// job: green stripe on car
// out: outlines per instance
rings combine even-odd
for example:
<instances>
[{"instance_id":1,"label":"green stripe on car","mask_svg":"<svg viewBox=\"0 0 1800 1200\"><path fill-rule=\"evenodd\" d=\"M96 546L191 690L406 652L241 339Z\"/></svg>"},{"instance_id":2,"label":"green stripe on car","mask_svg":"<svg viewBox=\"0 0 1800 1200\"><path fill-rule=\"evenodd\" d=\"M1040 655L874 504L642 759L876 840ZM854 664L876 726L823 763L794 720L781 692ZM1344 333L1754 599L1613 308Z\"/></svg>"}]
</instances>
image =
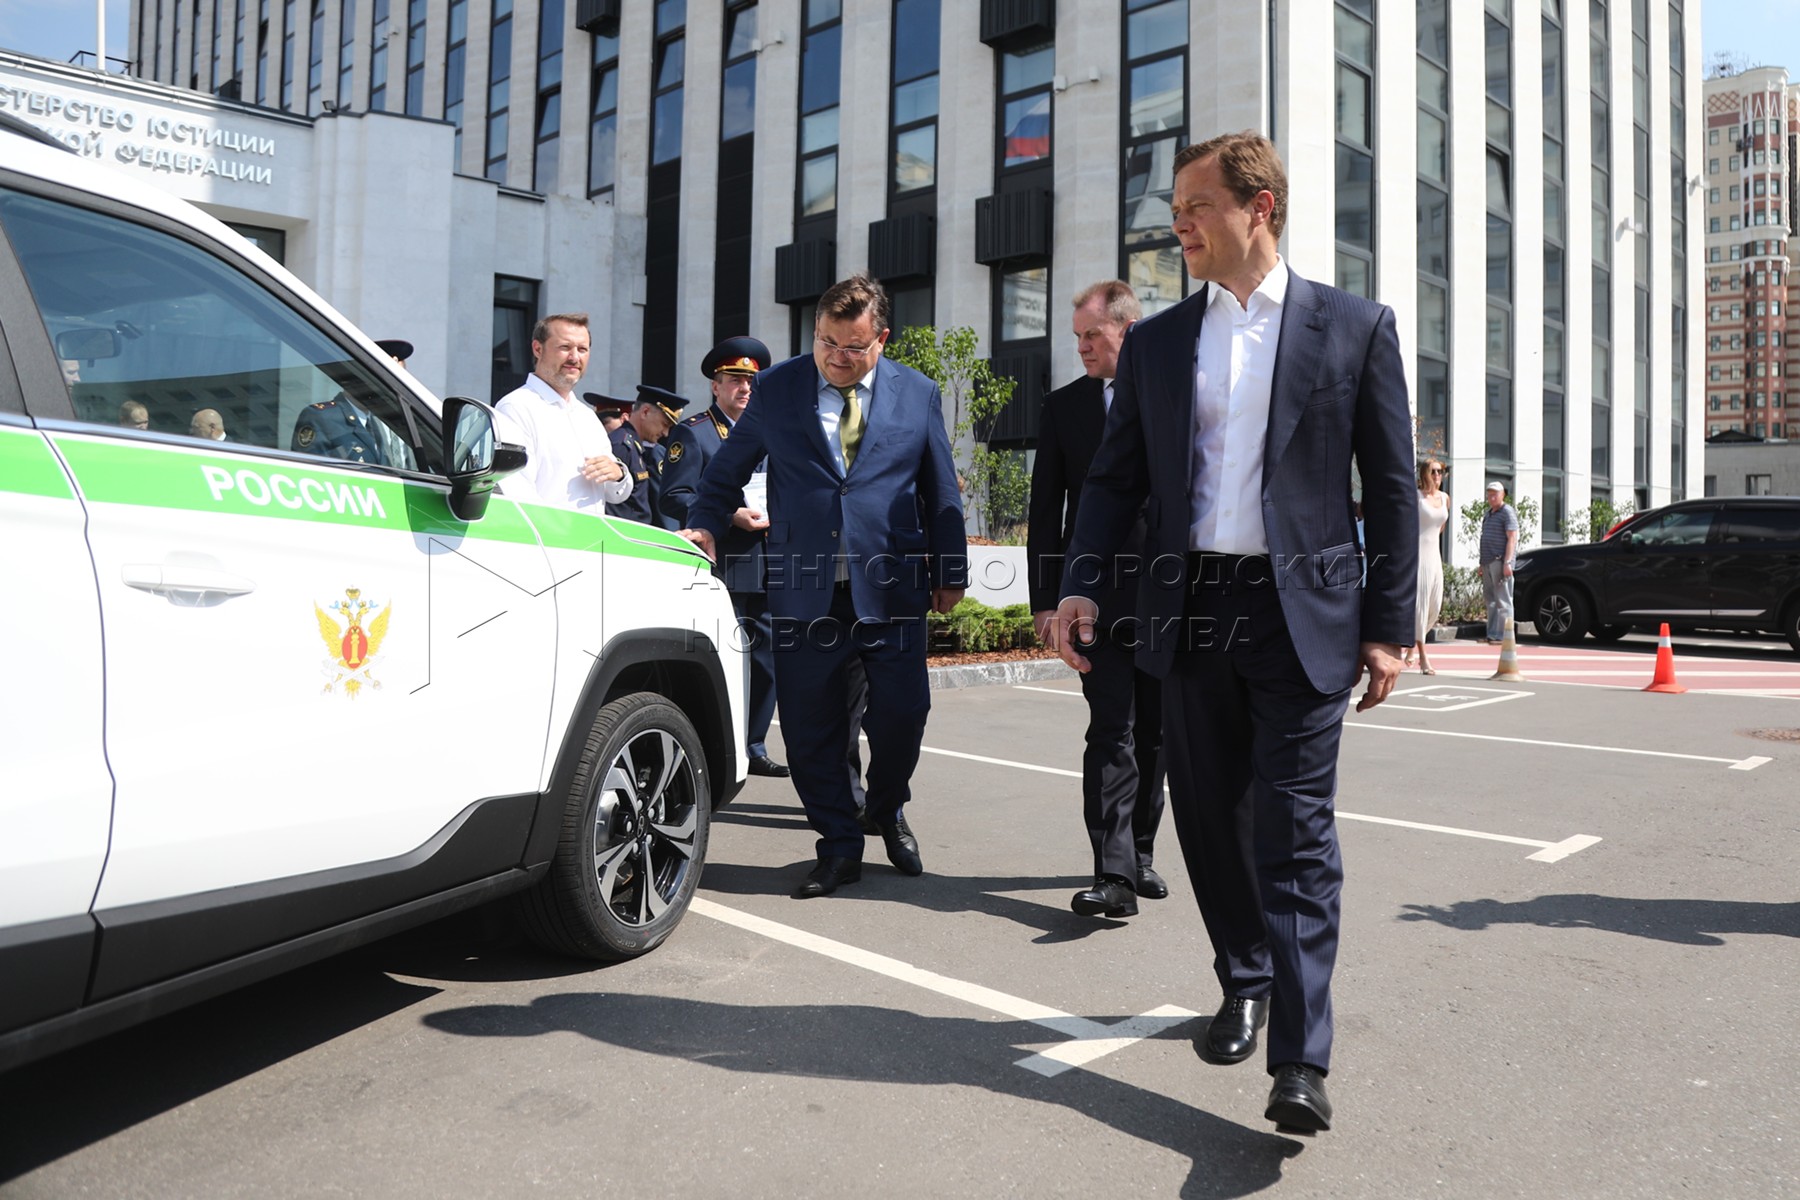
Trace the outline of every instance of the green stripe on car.
<instances>
[{"instance_id":1,"label":"green stripe on car","mask_svg":"<svg viewBox=\"0 0 1800 1200\"><path fill-rule=\"evenodd\" d=\"M32 430L0 429L0 492L6 492L63 499L75 498L67 476L42 435Z\"/></svg>"}]
</instances>

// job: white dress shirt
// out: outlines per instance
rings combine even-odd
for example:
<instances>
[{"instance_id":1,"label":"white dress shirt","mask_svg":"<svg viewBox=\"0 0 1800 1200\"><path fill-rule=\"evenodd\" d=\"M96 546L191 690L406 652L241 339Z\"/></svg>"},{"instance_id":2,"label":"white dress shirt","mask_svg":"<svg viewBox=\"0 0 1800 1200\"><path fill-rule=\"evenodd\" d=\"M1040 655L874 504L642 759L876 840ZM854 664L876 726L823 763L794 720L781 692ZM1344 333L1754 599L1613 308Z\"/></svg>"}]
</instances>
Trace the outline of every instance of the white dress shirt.
<instances>
[{"instance_id":1,"label":"white dress shirt","mask_svg":"<svg viewBox=\"0 0 1800 1200\"><path fill-rule=\"evenodd\" d=\"M531 500L601 515L607 503L618 504L631 494L634 482L627 471L620 480L604 483L589 482L582 474L583 463L590 457L615 458L609 438L594 409L574 396L565 398L533 372L521 386L500 399L494 407L516 429L496 431L500 440L520 442L527 449L528 465L502 482L500 491L511 498Z\"/></svg>"},{"instance_id":2,"label":"white dress shirt","mask_svg":"<svg viewBox=\"0 0 1800 1200\"><path fill-rule=\"evenodd\" d=\"M1262 513L1263 460L1282 312L1290 273L1280 258L1252 294L1246 309L1228 288L1213 283L1196 345L1194 384L1193 465L1189 549L1236 554L1265 554L1269 551Z\"/></svg>"}]
</instances>

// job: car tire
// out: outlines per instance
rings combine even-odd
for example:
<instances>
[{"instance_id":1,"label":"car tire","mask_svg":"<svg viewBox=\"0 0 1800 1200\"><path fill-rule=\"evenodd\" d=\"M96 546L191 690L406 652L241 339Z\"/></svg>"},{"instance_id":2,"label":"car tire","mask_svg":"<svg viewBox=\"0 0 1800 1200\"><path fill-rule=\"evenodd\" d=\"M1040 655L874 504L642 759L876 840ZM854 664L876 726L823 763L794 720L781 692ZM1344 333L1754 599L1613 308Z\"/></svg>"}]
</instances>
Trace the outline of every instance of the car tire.
<instances>
[{"instance_id":1,"label":"car tire","mask_svg":"<svg viewBox=\"0 0 1800 1200\"><path fill-rule=\"evenodd\" d=\"M1601 624L1594 627L1590 632L1596 640L1604 642L1615 642L1625 637L1631 631L1632 626L1625 624Z\"/></svg>"},{"instance_id":2,"label":"car tire","mask_svg":"<svg viewBox=\"0 0 1800 1200\"><path fill-rule=\"evenodd\" d=\"M1800 652L1800 597L1789 602L1783 613L1781 631L1796 652Z\"/></svg>"},{"instance_id":3,"label":"car tire","mask_svg":"<svg viewBox=\"0 0 1800 1200\"><path fill-rule=\"evenodd\" d=\"M689 718L664 696L637 692L608 703L594 716L564 801L563 825L548 875L520 896L519 911L524 932L539 946L558 953L616 962L644 954L664 941L684 916L698 884L708 840L712 804L702 742Z\"/></svg>"},{"instance_id":4,"label":"car tire","mask_svg":"<svg viewBox=\"0 0 1800 1200\"><path fill-rule=\"evenodd\" d=\"M1540 588L1534 596L1531 620L1541 640L1559 644L1577 643L1587 632L1591 621L1589 601L1579 590L1561 582L1553 582Z\"/></svg>"}]
</instances>

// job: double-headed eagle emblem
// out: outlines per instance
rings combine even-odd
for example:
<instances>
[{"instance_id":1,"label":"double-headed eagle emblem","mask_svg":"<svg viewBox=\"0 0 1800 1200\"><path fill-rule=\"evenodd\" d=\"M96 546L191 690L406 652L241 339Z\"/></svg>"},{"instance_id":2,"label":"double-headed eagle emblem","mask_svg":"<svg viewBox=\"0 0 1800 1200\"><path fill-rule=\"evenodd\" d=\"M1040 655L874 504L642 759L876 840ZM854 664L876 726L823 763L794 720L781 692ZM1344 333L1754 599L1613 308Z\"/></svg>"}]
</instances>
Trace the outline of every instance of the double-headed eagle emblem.
<instances>
[{"instance_id":1,"label":"double-headed eagle emblem","mask_svg":"<svg viewBox=\"0 0 1800 1200\"><path fill-rule=\"evenodd\" d=\"M320 633L329 655L324 667L328 679L322 691L332 693L341 685L344 693L354 700L365 683L377 690L383 685L370 674L370 662L379 651L387 632L392 605L376 604L362 598L360 588L346 588L343 600L333 600L327 608L314 604Z\"/></svg>"}]
</instances>

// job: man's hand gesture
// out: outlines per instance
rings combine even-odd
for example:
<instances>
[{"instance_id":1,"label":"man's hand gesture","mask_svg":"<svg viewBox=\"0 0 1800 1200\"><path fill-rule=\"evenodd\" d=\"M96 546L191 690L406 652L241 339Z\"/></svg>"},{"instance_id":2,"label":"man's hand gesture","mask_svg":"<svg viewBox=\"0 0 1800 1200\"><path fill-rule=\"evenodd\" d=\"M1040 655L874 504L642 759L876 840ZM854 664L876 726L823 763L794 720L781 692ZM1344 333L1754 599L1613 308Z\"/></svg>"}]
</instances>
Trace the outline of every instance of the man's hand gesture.
<instances>
[{"instance_id":1,"label":"man's hand gesture","mask_svg":"<svg viewBox=\"0 0 1800 1200\"><path fill-rule=\"evenodd\" d=\"M1062 661L1084 674L1091 669L1091 662L1077 650L1077 645L1092 645L1098 616L1097 604L1092 600L1084 597L1073 596L1063 599L1051 618L1050 636L1046 641L1057 649Z\"/></svg>"}]
</instances>

